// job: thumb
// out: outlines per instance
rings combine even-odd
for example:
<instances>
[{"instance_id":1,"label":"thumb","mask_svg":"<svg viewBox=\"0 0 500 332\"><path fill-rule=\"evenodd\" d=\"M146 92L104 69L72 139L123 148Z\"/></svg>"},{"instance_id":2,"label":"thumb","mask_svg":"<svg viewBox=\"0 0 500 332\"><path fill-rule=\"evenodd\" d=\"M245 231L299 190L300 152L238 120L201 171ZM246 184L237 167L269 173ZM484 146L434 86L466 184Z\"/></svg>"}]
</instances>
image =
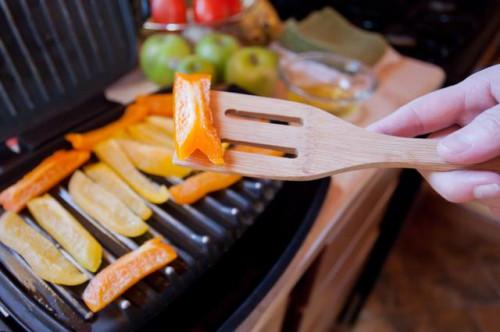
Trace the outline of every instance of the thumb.
<instances>
[{"instance_id":1,"label":"thumb","mask_svg":"<svg viewBox=\"0 0 500 332\"><path fill-rule=\"evenodd\" d=\"M437 149L440 156L448 162L462 164L473 164L483 162L491 159L500 155L500 105L496 105L480 114L464 127L445 137L439 143Z\"/></svg>"}]
</instances>

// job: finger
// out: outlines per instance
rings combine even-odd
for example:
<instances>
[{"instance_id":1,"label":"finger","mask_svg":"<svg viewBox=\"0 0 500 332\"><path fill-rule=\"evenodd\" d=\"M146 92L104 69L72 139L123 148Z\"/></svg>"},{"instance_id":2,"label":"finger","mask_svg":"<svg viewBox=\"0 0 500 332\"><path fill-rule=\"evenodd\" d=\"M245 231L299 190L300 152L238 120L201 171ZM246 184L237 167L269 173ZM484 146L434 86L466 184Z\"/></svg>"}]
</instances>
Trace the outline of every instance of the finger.
<instances>
[{"instance_id":1,"label":"finger","mask_svg":"<svg viewBox=\"0 0 500 332\"><path fill-rule=\"evenodd\" d=\"M448 201L456 203L461 203L476 200L487 200L500 199L500 192L495 191L491 186L500 186L500 174L494 172L482 171L457 170L448 172L425 172L421 171L421 173L431 186L437 192Z\"/></svg>"},{"instance_id":2,"label":"finger","mask_svg":"<svg viewBox=\"0 0 500 332\"><path fill-rule=\"evenodd\" d=\"M468 164L480 163L491 159L500 156L500 104L481 113L470 123L464 127L445 137L440 141L437 148L438 152L443 159L451 163Z\"/></svg>"},{"instance_id":3,"label":"finger","mask_svg":"<svg viewBox=\"0 0 500 332\"><path fill-rule=\"evenodd\" d=\"M411 137L439 130L455 124L465 125L481 112L498 104L500 100L500 65L496 65L473 75L461 83L434 92L419 98L407 104L387 117L374 123L368 127L370 130L390 135Z\"/></svg>"},{"instance_id":4,"label":"finger","mask_svg":"<svg viewBox=\"0 0 500 332\"><path fill-rule=\"evenodd\" d=\"M473 200L478 200L489 208L493 216L500 217L500 185L495 181L500 180L500 175L493 172L480 172L466 171L444 172L429 172L419 171L437 192L446 199L453 202L465 202ZM429 138L442 138L456 131L458 127L453 127L431 134Z\"/></svg>"},{"instance_id":5,"label":"finger","mask_svg":"<svg viewBox=\"0 0 500 332\"><path fill-rule=\"evenodd\" d=\"M488 184L485 184L474 187L474 196L476 199L485 201L489 205L493 207L500 207L500 184L492 183Z\"/></svg>"},{"instance_id":6,"label":"finger","mask_svg":"<svg viewBox=\"0 0 500 332\"><path fill-rule=\"evenodd\" d=\"M436 131L448 127L456 122L463 104L463 97L464 93L460 85L456 85L444 89L438 90L415 100L403 106L389 116L370 125L367 129L384 134L405 137L411 137Z\"/></svg>"}]
</instances>

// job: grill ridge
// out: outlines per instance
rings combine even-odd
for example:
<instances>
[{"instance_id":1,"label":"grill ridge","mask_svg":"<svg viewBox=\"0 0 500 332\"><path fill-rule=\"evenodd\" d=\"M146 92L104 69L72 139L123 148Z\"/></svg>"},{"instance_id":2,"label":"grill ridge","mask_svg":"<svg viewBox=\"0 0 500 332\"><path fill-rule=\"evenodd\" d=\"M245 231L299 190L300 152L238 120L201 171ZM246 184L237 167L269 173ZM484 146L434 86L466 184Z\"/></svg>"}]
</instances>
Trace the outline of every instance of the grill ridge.
<instances>
[{"instance_id":1,"label":"grill ridge","mask_svg":"<svg viewBox=\"0 0 500 332\"><path fill-rule=\"evenodd\" d=\"M25 21L28 26L30 33L35 40L37 47L41 49L42 56L46 64L51 75L51 79L54 80L59 93L64 93L64 88L61 79L53 62L48 53L47 49L40 36L40 32L35 26L34 22L32 20L32 15L30 9L25 0L21 0L20 3L25 19Z\"/></svg>"},{"instance_id":2,"label":"grill ridge","mask_svg":"<svg viewBox=\"0 0 500 332\"><path fill-rule=\"evenodd\" d=\"M65 31L69 38L71 44L76 53L79 64L83 71L85 77L89 78L91 73L86 58L83 54L82 48L80 44L80 39L76 35L73 24L70 21L68 10L66 6L66 3L60 0L57 0L57 4L61 12L65 28Z\"/></svg>"},{"instance_id":3,"label":"grill ridge","mask_svg":"<svg viewBox=\"0 0 500 332\"><path fill-rule=\"evenodd\" d=\"M63 44L61 39L55 28L50 15L48 11L47 7L42 5L40 8L43 15L45 25L48 27L51 36L55 41L55 46L62 62L73 85L77 83L77 78L76 74L69 61L67 54L62 46Z\"/></svg>"},{"instance_id":4,"label":"grill ridge","mask_svg":"<svg viewBox=\"0 0 500 332\"><path fill-rule=\"evenodd\" d=\"M2 10L7 19L13 38L33 76L34 82L38 89L44 100L48 100L48 95L46 90L42 82L40 74L31 57L28 51L25 43L19 31L14 23L13 18L6 1L2 1L0 4ZM27 90L25 85L22 81L21 77L16 69L16 80L19 79L20 81L19 85L24 88L23 95L28 97L30 101L32 100L31 96ZM5 53L8 55L11 62L12 60L8 53L7 49ZM31 104L30 108L33 108L35 105Z\"/></svg>"}]
</instances>

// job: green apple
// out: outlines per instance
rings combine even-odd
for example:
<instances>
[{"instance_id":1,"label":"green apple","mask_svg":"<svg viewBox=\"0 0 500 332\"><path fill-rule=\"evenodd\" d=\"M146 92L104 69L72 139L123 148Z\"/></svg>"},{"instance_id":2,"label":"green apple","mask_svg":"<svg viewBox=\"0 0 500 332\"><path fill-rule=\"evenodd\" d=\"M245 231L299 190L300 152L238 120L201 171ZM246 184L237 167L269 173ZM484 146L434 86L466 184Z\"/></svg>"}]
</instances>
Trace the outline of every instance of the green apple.
<instances>
[{"instance_id":1,"label":"green apple","mask_svg":"<svg viewBox=\"0 0 500 332\"><path fill-rule=\"evenodd\" d=\"M195 47L195 54L208 60L213 63L216 67L218 77L223 78L226 63L229 58L239 47L237 39L229 35L218 33L209 33L199 40Z\"/></svg>"},{"instance_id":2,"label":"green apple","mask_svg":"<svg viewBox=\"0 0 500 332\"><path fill-rule=\"evenodd\" d=\"M246 47L238 50L231 56L226 65L225 76L226 83L236 85L254 94L265 96L270 96L273 92L278 76L277 70L278 62L278 56L273 52L265 48L259 47Z\"/></svg>"},{"instance_id":3,"label":"green apple","mask_svg":"<svg viewBox=\"0 0 500 332\"><path fill-rule=\"evenodd\" d=\"M140 54L140 65L144 73L148 79L162 86L171 86L174 80L174 74L179 61L190 53L190 47L187 41L182 38L181 36L173 34L159 34L148 37L142 46Z\"/></svg>"},{"instance_id":4,"label":"green apple","mask_svg":"<svg viewBox=\"0 0 500 332\"><path fill-rule=\"evenodd\" d=\"M194 73L201 73L210 74L212 77L212 81L216 81L216 70L214 65L209 61L196 55L190 55L183 58L178 64L177 71L180 72L189 74Z\"/></svg>"}]
</instances>

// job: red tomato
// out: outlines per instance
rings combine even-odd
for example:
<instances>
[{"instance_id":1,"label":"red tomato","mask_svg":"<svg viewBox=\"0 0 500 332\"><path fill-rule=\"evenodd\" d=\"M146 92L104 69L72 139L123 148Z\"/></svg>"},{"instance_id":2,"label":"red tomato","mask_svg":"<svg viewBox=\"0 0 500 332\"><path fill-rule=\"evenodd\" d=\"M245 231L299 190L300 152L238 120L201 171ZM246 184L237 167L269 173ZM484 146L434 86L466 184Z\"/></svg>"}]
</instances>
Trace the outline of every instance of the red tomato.
<instances>
[{"instance_id":1,"label":"red tomato","mask_svg":"<svg viewBox=\"0 0 500 332\"><path fill-rule=\"evenodd\" d=\"M231 16L240 12L242 8L242 1L240 0L226 0L228 4L230 12Z\"/></svg>"},{"instance_id":2,"label":"red tomato","mask_svg":"<svg viewBox=\"0 0 500 332\"><path fill-rule=\"evenodd\" d=\"M151 18L153 22L160 23L186 23L186 5L184 0L150 0L151 6Z\"/></svg>"},{"instance_id":3,"label":"red tomato","mask_svg":"<svg viewBox=\"0 0 500 332\"><path fill-rule=\"evenodd\" d=\"M194 10L194 16L195 20L199 23L211 23L223 20L224 19L231 15L230 9L227 0L194 0L193 6Z\"/></svg>"}]
</instances>

